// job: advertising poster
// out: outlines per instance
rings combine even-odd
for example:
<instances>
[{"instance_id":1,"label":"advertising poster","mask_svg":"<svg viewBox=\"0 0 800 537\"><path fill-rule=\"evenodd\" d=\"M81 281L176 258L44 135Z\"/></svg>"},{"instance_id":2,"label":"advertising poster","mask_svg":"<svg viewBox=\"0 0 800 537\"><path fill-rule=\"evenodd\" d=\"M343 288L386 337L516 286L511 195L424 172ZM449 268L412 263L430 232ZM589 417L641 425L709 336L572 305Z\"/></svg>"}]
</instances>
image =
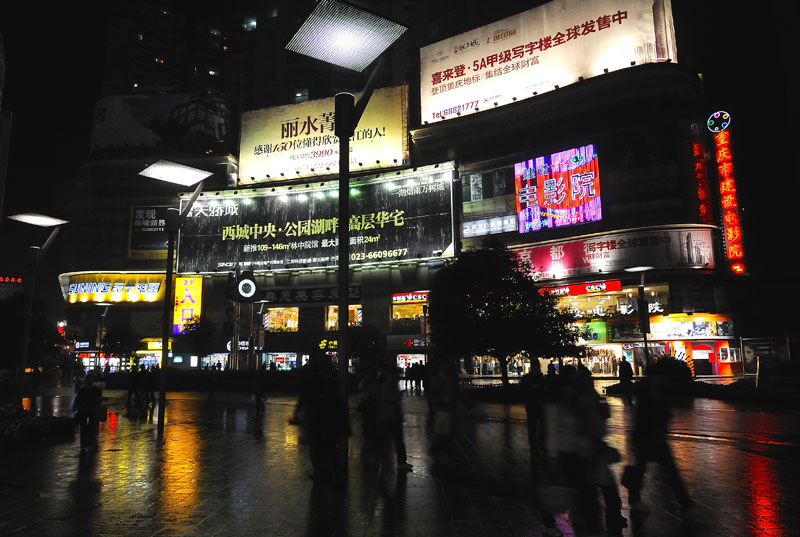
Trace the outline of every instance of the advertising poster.
<instances>
[{"instance_id":1,"label":"advertising poster","mask_svg":"<svg viewBox=\"0 0 800 537\"><path fill-rule=\"evenodd\" d=\"M137 148L149 148L178 150L204 153L209 149L229 151L233 141L231 133L231 107L228 100L218 95L176 94L160 94L119 95L100 98L95 104L91 138L91 151L108 150L127 150Z\"/></svg>"},{"instance_id":2,"label":"advertising poster","mask_svg":"<svg viewBox=\"0 0 800 537\"><path fill-rule=\"evenodd\" d=\"M192 207L179 235L178 271L186 273L229 272L237 267L258 271L336 266L338 262L338 189L334 181L328 187L302 188L302 192L285 190L276 192L261 191L257 194L221 196L212 200L200 199ZM449 165L362 183L350 183L350 264L355 265L453 256L453 237L451 199L453 170Z\"/></svg>"},{"instance_id":3,"label":"advertising poster","mask_svg":"<svg viewBox=\"0 0 800 537\"><path fill-rule=\"evenodd\" d=\"M518 232L523 233L556 227L560 227L602 220L598 158L594 151L594 146L590 144L515 164L515 179L516 209L518 217Z\"/></svg>"},{"instance_id":4,"label":"advertising poster","mask_svg":"<svg viewBox=\"0 0 800 537\"><path fill-rule=\"evenodd\" d=\"M579 77L587 78L645 63L677 61L671 0L554 0L541 6L424 47L420 50L421 120L430 123L487 110L521 100L578 82Z\"/></svg>"},{"instance_id":5,"label":"advertising poster","mask_svg":"<svg viewBox=\"0 0 800 537\"><path fill-rule=\"evenodd\" d=\"M657 269L668 268L713 268L715 264L711 228L698 228L652 230L595 236L585 239L514 250L520 258L529 263L536 277L540 280L559 279L576 275L622 271L629 267L647 265Z\"/></svg>"},{"instance_id":6,"label":"advertising poster","mask_svg":"<svg viewBox=\"0 0 800 537\"><path fill-rule=\"evenodd\" d=\"M199 318L202 312L202 296L203 280L199 275L194 277L177 277L175 283L175 291L174 295L175 299L173 315L173 334L181 334L187 324L195 318Z\"/></svg>"},{"instance_id":7,"label":"advertising poster","mask_svg":"<svg viewBox=\"0 0 800 537\"><path fill-rule=\"evenodd\" d=\"M166 260L168 249L168 234L166 230L167 206L135 206L131 208L130 231L128 257L132 260Z\"/></svg>"},{"instance_id":8,"label":"advertising poster","mask_svg":"<svg viewBox=\"0 0 800 537\"><path fill-rule=\"evenodd\" d=\"M335 133L335 98L329 98L242 113L239 183L243 184L337 174L339 167L339 141ZM407 98L405 86L375 89L350 141L350 168L352 172L402 166L408 158L407 119Z\"/></svg>"}]
</instances>

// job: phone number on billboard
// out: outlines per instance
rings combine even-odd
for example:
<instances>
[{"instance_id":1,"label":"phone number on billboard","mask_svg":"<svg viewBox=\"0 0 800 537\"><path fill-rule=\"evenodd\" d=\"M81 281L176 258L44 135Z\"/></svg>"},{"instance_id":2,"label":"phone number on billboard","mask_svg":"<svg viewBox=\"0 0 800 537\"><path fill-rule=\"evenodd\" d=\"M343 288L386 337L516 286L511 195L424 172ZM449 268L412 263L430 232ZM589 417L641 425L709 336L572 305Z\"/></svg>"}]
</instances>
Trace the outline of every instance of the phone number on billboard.
<instances>
[{"instance_id":1,"label":"phone number on billboard","mask_svg":"<svg viewBox=\"0 0 800 537\"><path fill-rule=\"evenodd\" d=\"M385 250L364 253L364 252L355 253L350 255L350 261L358 261L395 258L403 256L407 254L408 250L407 248L399 248L401 249Z\"/></svg>"}]
</instances>

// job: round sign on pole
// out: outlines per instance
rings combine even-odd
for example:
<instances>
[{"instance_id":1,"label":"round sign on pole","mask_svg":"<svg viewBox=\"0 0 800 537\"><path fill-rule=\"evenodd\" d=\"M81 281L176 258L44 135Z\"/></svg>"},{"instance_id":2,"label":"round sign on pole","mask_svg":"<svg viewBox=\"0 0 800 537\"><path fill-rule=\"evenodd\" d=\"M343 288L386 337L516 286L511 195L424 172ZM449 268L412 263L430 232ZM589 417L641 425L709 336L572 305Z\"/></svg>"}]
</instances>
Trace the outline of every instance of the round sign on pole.
<instances>
[{"instance_id":1,"label":"round sign on pole","mask_svg":"<svg viewBox=\"0 0 800 537\"><path fill-rule=\"evenodd\" d=\"M241 297L247 299L251 298L255 295L257 287L254 281L248 278L244 278L238 282L238 292Z\"/></svg>"}]
</instances>

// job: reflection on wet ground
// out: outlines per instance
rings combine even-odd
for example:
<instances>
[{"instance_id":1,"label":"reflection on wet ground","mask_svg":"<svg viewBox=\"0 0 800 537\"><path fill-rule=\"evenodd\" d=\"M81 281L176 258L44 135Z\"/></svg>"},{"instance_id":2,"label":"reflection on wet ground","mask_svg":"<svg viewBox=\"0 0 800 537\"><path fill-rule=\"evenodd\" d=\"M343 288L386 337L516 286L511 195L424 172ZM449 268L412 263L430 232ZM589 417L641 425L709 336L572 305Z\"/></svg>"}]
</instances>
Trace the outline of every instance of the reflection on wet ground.
<instances>
[{"instance_id":1,"label":"reflection on wet ground","mask_svg":"<svg viewBox=\"0 0 800 537\"><path fill-rule=\"evenodd\" d=\"M293 397L270 395L264 413L258 414L248 396L218 393L218 402L208 403L200 393L171 393L162 437L158 435L157 409L127 409L123 392L108 392L110 415L100 428L98 453L80 457L76 438L73 442L3 455L0 477L0 535L40 536L85 535L146 536L151 535L365 535L541 536L540 512L534 505L524 407L520 405L481 404L461 412L455 437L457 467L439 468L429 458L431 419L423 396L405 395L405 436L413 472L398 474L391 459L369 457L362 453L359 414L351 414L353 433L349 443L349 481L345 490L335 491L309 480L308 442L303 427L287 424L296 403ZM800 486L800 433L796 430L797 414L746 409L713 400L696 400L693 408L675 411L670 439L676 461L701 514L699 522L682 525L676 501L657 468L650 472L643 495L652 512L647 517L632 520L624 535L657 536L687 535L781 537L799 534L798 493ZM608 442L622 452L624 461L613 466L618 478L629 455L626 440L630 432L631 408L611 397ZM68 415L72 400L69 391L30 402L41 415ZM566 514L557 520L566 535L573 534ZM627 516L627 493L621 490Z\"/></svg>"}]
</instances>

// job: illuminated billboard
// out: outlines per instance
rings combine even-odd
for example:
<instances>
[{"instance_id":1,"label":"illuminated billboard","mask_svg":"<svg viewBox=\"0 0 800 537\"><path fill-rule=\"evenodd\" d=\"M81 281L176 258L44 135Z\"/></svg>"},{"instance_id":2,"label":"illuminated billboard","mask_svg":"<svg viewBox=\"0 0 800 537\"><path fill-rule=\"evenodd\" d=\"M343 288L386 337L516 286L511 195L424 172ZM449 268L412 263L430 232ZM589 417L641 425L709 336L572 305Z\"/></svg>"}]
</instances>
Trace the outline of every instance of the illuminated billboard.
<instances>
[{"instance_id":1,"label":"illuminated billboard","mask_svg":"<svg viewBox=\"0 0 800 537\"><path fill-rule=\"evenodd\" d=\"M82 272L63 274L59 276L63 296L69 304L88 303L103 303L110 304L123 302L128 303L154 303L163 301L165 277L164 273L107 273Z\"/></svg>"},{"instance_id":2,"label":"illuminated billboard","mask_svg":"<svg viewBox=\"0 0 800 537\"><path fill-rule=\"evenodd\" d=\"M563 87L583 79L645 63L677 61L671 0L554 0L535 8L424 47L420 51L420 72L421 120L430 123L491 109Z\"/></svg>"},{"instance_id":3,"label":"illuminated billboard","mask_svg":"<svg viewBox=\"0 0 800 537\"><path fill-rule=\"evenodd\" d=\"M211 199L199 198L188 213L179 235L178 271L184 273L227 272L237 267L257 271L330 267L338 265L338 184L333 181L316 186L256 190L245 194L238 191L221 193ZM350 182L350 264L357 265L453 256L452 188L453 168L452 163L396 173L362 182Z\"/></svg>"},{"instance_id":4,"label":"illuminated billboard","mask_svg":"<svg viewBox=\"0 0 800 537\"><path fill-rule=\"evenodd\" d=\"M239 178L240 184L244 184L336 174L339 168L339 141L335 133L335 98L327 98L289 105L256 110L242 113ZM350 141L350 167L353 172L391 167L404 166L408 158L408 148L406 124L407 106L407 87L400 86L375 90Z\"/></svg>"},{"instance_id":5,"label":"illuminated billboard","mask_svg":"<svg viewBox=\"0 0 800 537\"><path fill-rule=\"evenodd\" d=\"M193 277L176 277L175 286L173 320L173 334L181 334L186 325L194 319L199 318L201 314L203 280L200 276Z\"/></svg>"},{"instance_id":6,"label":"illuminated billboard","mask_svg":"<svg viewBox=\"0 0 800 537\"><path fill-rule=\"evenodd\" d=\"M518 217L518 232L523 233L557 227L561 227L602 220L598 159L592 144L539 157L515 164L514 170L515 178L516 209Z\"/></svg>"}]
</instances>

